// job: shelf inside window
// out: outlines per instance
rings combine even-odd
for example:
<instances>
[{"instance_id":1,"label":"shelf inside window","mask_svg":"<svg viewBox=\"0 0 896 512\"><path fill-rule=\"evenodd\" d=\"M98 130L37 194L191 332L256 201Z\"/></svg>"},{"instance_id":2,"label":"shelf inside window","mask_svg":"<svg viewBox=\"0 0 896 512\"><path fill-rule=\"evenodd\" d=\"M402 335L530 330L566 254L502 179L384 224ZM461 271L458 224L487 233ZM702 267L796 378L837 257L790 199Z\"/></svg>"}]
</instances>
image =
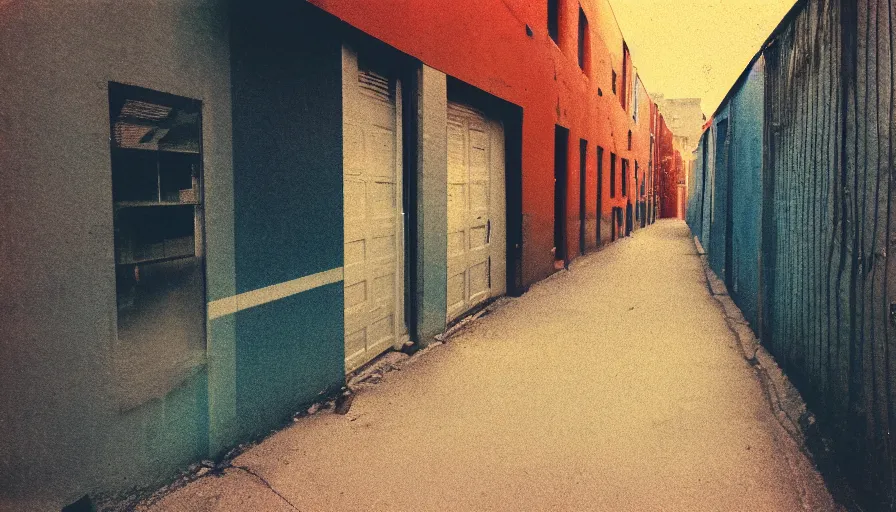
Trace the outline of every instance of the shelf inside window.
<instances>
[{"instance_id":1,"label":"shelf inside window","mask_svg":"<svg viewBox=\"0 0 896 512\"><path fill-rule=\"evenodd\" d=\"M152 399L162 397L195 376L205 362L206 310L202 237L202 213L201 101L110 81L109 89L110 141L117 311L117 339L114 356L120 410L128 410Z\"/></svg>"},{"instance_id":2,"label":"shelf inside window","mask_svg":"<svg viewBox=\"0 0 896 512\"><path fill-rule=\"evenodd\" d=\"M196 201L186 201L182 202L176 201L120 201L115 203L115 209L129 208L152 207L177 206L195 206L200 204Z\"/></svg>"}]
</instances>

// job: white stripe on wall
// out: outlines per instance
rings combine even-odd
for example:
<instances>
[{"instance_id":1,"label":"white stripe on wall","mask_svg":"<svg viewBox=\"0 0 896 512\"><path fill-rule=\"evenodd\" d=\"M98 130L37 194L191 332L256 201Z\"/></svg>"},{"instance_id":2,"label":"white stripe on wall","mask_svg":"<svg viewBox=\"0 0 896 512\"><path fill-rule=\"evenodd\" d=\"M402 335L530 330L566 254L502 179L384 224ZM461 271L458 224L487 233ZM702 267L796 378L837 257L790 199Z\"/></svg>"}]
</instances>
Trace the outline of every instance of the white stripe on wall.
<instances>
[{"instance_id":1,"label":"white stripe on wall","mask_svg":"<svg viewBox=\"0 0 896 512\"><path fill-rule=\"evenodd\" d=\"M208 303L208 316L209 320L232 314L247 309L278 300L322 286L339 282L343 280L343 268L339 267L293 280L250 291L233 296L220 299Z\"/></svg>"}]
</instances>

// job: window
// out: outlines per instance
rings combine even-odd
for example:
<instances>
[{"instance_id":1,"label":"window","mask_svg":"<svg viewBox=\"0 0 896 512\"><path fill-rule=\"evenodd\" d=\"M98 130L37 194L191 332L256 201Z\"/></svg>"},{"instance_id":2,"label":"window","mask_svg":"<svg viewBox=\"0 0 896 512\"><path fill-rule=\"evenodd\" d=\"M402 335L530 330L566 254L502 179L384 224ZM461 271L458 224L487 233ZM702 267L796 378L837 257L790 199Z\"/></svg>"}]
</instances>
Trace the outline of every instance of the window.
<instances>
[{"instance_id":1,"label":"window","mask_svg":"<svg viewBox=\"0 0 896 512\"><path fill-rule=\"evenodd\" d=\"M632 132L633 131L629 130L627 136L627 148L628 150L632 150Z\"/></svg>"},{"instance_id":2,"label":"window","mask_svg":"<svg viewBox=\"0 0 896 512\"><path fill-rule=\"evenodd\" d=\"M610 160L610 197L613 198L616 196L616 155L613 153L611 153Z\"/></svg>"},{"instance_id":3,"label":"window","mask_svg":"<svg viewBox=\"0 0 896 512\"><path fill-rule=\"evenodd\" d=\"M627 88L628 84L627 78L630 56L627 45L623 41L622 79L620 101L624 110L627 110L628 106Z\"/></svg>"},{"instance_id":4,"label":"window","mask_svg":"<svg viewBox=\"0 0 896 512\"><path fill-rule=\"evenodd\" d=\"M612 90L613 94L617 94L617 74L614 69L612 72Z\"/></svg>"},{"instance_id":5,"label":"window","mask_svg":"<svg viewBox=\"0 0 896 512\"><path fill-rule=\"evenodd\" d=\"M599 246L601 242L601 230L602 208L602 197L603 175L603 157L604 149L599 146L596 147L597 163L596 192L596 215L598 220L596 223L596 241Z\"/></svg>"},{"instance_id":6,"label":"window","mask_svg":"<svg viewBox=\"0 0 896 512\"><path fill-rule=\"evenodd\" d=\"M579 6L578 34L578 59L579 67L584 71L588 71L590 56L590 35L588 21L583 9Z\"/></svg>"},{"instance_id":7,"label":"window","mask_svg":"<svg viewBox=\"0 0 896 512\"><path fill-rule=\"evenodd\" d=\"M640 170L638 168L638 162L639 161L635 160L635 195L638 195L640 190L640 195L644 195L644 177L640 175L640 181L638 181L639 177Z\"/></svg>"},{"instance_id":8,"label":"window","mask_svg":"<svg viewBox=\"0 0 896 512\"><path fill-rule=\"evenodd\" d=\"M154 382L167 382L205 357L205 296L202 236L202 162L200 152L201 130L201 105L199 101L126 85L109 83L110 140L118 328L117 361L128 374L123 377L136 379L128 393L141 393L139 388L152 387ZM124 399L136 406L147 397L129 396Z\"/></svg>"},{"instance_id":9,"label":"window","mask_svg":"<svg viewBox=\"0 0 896 512\"><path fill-rule=\"evenodd\" d=\"M636 125L638 124L639 118L639 113L640 79L638 75L636 75L633 88L633 119Z\"/></svg>"},{"instance_id":10,"label":"window","mask_svg":"<svg viewBox=\"0 0 896 512\"><path fill-rule=\"evenodd\" d=\"M567 258L566 246L567 242L566 224L567 202L567 184L569 141L569 130L555 124L555 144L554 167L555 179L554 202L554 230L555 266L557 261L565 262Z\"/></svg>"},{"instance_id":11,"label":"window","mask_svg":"<svg viewBox=\"0 0 896 512\"><path fill-rule=\"evenodd\" d=\"M621 183L622 190L622 195L623 197L627 196L628 188L628 167L629 161L626 159L622 159L622 185Z\"/></svg>"},{"instance_id":12,"label":"window","mask_svg":"<svg viewBox=\"0 0 896 512\"><path fill-rule=\"evenodd\" d=\"M548 0L547 4L548 10L548 33L552 40L559 45L559 0Z\"/></svg>"}]
</instances>

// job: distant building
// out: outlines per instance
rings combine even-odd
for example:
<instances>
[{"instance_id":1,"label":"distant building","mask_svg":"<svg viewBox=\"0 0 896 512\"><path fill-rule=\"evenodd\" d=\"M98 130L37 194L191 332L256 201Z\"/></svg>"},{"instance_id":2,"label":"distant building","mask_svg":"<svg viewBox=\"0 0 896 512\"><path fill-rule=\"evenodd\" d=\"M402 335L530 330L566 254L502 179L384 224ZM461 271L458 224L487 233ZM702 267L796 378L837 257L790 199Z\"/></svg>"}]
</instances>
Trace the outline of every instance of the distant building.
<instances>
[{"instance_id":1,"label":"distant building","mask_svg":"<svg viewBox=\"0 0 896 512\"><path fill-rule=\"evenodd\" d=\"M652 96L660 112L666 120L668 127L672 131L675 149L679 150L683 155L692 153L699 141L706 118L702 111L700 98L665 98L663 94L653 94Z\"/></svg>"},{"instance_id":2,"label":"distant building","mask_svg":"<svg viewBox=\"0 0 896 512\"><path fill-rule=\"evenodd\" d=\"M652 96L669 129L672 133L672 149L681 155L681 162L674 166L675 170L670 178L677 186L676 197L668 199L675 204L675 208L667 208L665 216L675 216L679 218L684 218L687 204L688 177L693 164L693 153L699 142L706 118L702 111L700 98L673 98L667 99L661 92Z\"/></svg>"}]
</instances>

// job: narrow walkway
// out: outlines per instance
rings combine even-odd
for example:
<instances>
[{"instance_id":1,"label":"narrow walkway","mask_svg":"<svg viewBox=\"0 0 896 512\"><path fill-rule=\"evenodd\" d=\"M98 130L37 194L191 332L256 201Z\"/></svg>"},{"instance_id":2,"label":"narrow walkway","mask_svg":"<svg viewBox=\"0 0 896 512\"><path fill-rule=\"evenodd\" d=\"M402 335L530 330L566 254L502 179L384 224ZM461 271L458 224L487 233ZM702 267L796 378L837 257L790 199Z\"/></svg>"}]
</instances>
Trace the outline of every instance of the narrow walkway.
<instances>
[{"instance_id":1,"label":"narrow walkway","mask_svg":"<svg viewBox=\"0 0 896 512\"><path fill-rule=\"evenodd\" d=\"M325 411L299 421L238 457L222 477L206 476L156 503L152 510L305 510L608 510L740 510L787 511L832 509L823 483L770 412L755 375L738 350L720 307L709 294L699 258L683 222L664 220L632 237L576 261L569 270L538 284L520 299L510 300L436 348L359 394L345 417Z\"/></svg>"}]
</instances>

